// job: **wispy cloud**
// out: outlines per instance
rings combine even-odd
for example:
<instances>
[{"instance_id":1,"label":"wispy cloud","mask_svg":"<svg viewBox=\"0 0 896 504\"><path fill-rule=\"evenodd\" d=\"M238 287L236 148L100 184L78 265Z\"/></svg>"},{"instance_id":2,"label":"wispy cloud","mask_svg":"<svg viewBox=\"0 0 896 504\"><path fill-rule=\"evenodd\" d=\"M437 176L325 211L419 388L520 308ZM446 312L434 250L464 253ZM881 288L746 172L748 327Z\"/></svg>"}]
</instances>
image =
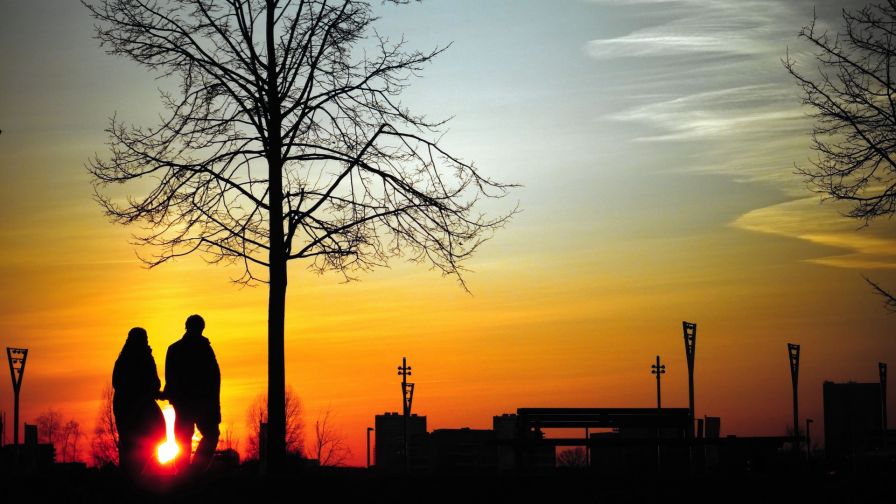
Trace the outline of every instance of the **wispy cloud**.
<instances>
[{"instance_id":1,"label":"wispy cloud","mask_svg":"<svg viewBox=\"0 0 896 504\"><path fill-rule=\"evenodd\" d=\"M807 262L842 268L871 269L896 269L896 227L894 222L882 222L875 226L858 229L856 221L838 215L830 205L819 205L818 197L810 197L753 210L741 216L731 224L735 227L750 231L794 238L818 245L840 249L841 253L807 259Z\"/></svg>"},{"instance_id":2,"label":"wispy cloud","mask_svg":"<svg viewBox=\"0 0 896 504\"><path fill-rule=\"evenodd\" d=\"M694 54L722 53L748 55L768 53L775 45L775 41L793 33L796 26L786 23L795 18L792 5L785 2L764 0L740 0L736 1L716 0L690 0L677 2L649 2L656 4L673 4L678 8L676 18L665 23L637 30L623 36L591 40L585 46L586 53L597 59ZM636 2L602 2L600 3L619 4L631 4Z\"/></svg>"},{"instance_id":3,"label":"wispy cloud","mask_svg":"<svg viewBox=\"0 0 896 504\"><path fill-rule=\"evenodd\" d=\"M766 84L736 87L676 97L637 106L609 116L613 120L648 123L660 129L663 133L634 138L639 141L695 140L724 137L736 134L742 139L746 135L792 133L805 128L806 114L792 103L792 94L775 85Z\"/></svg>"}]
</instances>

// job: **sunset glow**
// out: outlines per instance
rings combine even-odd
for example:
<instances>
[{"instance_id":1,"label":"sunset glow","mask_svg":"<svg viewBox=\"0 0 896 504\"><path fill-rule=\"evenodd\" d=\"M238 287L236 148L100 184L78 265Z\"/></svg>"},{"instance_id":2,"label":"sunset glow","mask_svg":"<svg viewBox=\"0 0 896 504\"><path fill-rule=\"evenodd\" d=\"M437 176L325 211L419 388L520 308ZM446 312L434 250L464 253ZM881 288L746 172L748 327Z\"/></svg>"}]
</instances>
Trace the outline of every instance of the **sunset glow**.
<instances>
[{"instance_id":1,"label":"sunset glow","mask_svg":"<svg viewBox=\"0 0 896 504\"><path fill-rule=\"evenodd\" d=\"M163 414L165 419L166 429L166 441L157 448L157 458L161 464L165 464L175 459L180 450L175 440L174 431L175 411L170 405L163 409Z\"/></svg>"},{"instance_id":2,"label":"sunset glow","mask_svg":"<svg viewBox=\"0 0 896 504\"><path fill-rule=\"evenodd\" d=\"M721 417L721 434L782 436L793 419L786 342L802 343L799 411L823 433L822 383L878 381L878 361L896 365L896 315L889 314L862 276L896 290L896 219L881 219L862 229L833 201L822 204L793 170L811 157L811 121L780 59L808 54L796 34L813 17L814 3L807 0L600 0L505 2L458 0L451 2L374 2L377 31L418 51L449 45L400 96L402 105L435 121L449 117L443 146L495 180L519 184L509 198L484 205L483 213L495 217L518 205L522 211L464 262L467 293L457 281L401 256L382 268L351 272L352 283L340 274L318 274L312 261L290 261L285 308L285 381L300 400L306 448L313 444L315 418L329 410L351 453L346 465L366 466L366 432L377 414L402 410L398 366L406 355L416 384L412 412L427 417L427 428L492 429L492 417L527 407L655 407L656 383L648 368L658 354L668 369L661 388L664 408L688 405L687 361L682 342L682 320L700 324L695 371L695 415ZM210 263L195 253L149 269L136 257L152 258L158 250L133 244L140 227L112 225L97 203L85 163L94 156L108 156L109 117L150 129L165 112L158 90L175 93L179 85L99 47L91 19L81 2L5 2L0 20L0 45L6 49L0 65L0 274L0 346L30 349L22 390L20 423L30 423L51 407L80 422L82 432L93 432L105 387L111 387L113 366L132 326L145 328L163 388L167 347L183 336L185 317L198 312L220 367L221 442L248 460L259 423L249 420L251 405L268 391L268 285L242 287L240 263ZM174 410L163 401L167 436L155 456L173 472L180 448L174 441ZM7 377L0 381L0 409L7 414L6 443L12 442L13 388ZM838 27L842 4L818 2L819 26ZM129 193L109 193L114 202L140 197L156 183L149 180ZM890 386L890 419L896 418L896 399Z\"/></svg>"}]
</instances>

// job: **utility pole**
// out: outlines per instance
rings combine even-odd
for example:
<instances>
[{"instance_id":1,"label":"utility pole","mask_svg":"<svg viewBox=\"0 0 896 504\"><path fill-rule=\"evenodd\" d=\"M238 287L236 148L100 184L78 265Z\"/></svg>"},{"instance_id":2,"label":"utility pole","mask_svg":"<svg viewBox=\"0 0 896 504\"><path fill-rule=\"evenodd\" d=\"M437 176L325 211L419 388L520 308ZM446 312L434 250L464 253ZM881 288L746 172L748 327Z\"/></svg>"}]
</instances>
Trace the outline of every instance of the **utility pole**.
<instances>
[{"instance_id":1,"label":"utility pole","mask_svg":"<svg viewBox=\"0 0 896 504\"><path fill-rule=\"evenodd\" d=\"M656 355L656 364L651 365L651 374L656 375L657 399L657 468L658 472L661 472L661 428L662 424L661 419L661 375L665 373L665 365L661 365L660 356Z\"/></svg>"},{"instance_id":2,"label":"utility pole","mask_svg":"<svg viewBox=\"0 0 896 504\"><path fill-rule=\"evenodd\" d=\"M403 421L404 453L405 469L406 473L410 473L409 454L408 423L412 405L414 387L414 383L407 382L407 376L412 375L411 368L408 364L405 356L402 360L402 365L398 367L398 375L402 376Z\"/></svg>"},{"instance_id":3,"label":"utility pole","mask_svg":"<svg viewBox=\"0 0 896 504\"><path fill-rule=\"evenodd\" d=\"M28 349L7 347L7 353L14 394L14 445L19 445L19 406L20 390L25 367Z\"/></svg>"},{"instance_id":4,"label":"utility pole","mask_svg":"<svg viewBox=\"0 0 896 504\"><path fill-rule=\"evenodd\" d=\"M879 362L879 370L881 394L882 420L882 425L884 446L886 449L888 442L888 432L887 409L887 363Z\"/></svg>"},{"instance_id":5,"label":"utility pole","mask_svg":"<svg viewBox=\"0 0 896 504\"><path fill-rule=\"evenodd\" d=\"M370 436L371 432L375 430L373 427L367 427L366 432L366 467L369 469L371 465L371 456L370 458L371 449Z\"/></svg>"},{"instance_id":6,"label":"utility pole","mask_svg":"<svg viewBox=\"0 0 896 504\"><path fill-rule=\"evenodd\" d=\"M795 455L799 456L800 444L800 438L798 430L799 425L798 406L798 379L799 367L800 345L796 344L788 343L788 350L793 391L793 450Z\"/></svg>"}]
</instances>

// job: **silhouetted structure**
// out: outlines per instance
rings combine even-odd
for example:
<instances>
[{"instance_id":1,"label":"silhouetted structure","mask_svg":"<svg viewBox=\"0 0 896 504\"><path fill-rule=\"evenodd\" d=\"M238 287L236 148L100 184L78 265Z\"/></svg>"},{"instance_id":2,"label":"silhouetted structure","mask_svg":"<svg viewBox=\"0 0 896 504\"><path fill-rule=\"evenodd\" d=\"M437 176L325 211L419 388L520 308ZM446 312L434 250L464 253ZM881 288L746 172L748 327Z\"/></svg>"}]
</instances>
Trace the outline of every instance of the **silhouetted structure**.
<instances>
[{"instance_id":1,"label":"silhouetted structure","mask_svg":"<svg viewBox=\"0 0 896 504\"><path fill-rule=\"evenodd\" d=\"M402 415L404 419L403 436L403 456L405 460L405 466L406 472L410 470L408 458L409 441L408 438L408 418L411 412L414 389L414 383L407 382L407 377L412 375L412 368L408 366L406 357L402 357L402 365L398 367L398 373L402 378L401 386L402 394Z\"/></svg>"},{"instance_id":2,"label":"silhouetted structure","mask_svg":"<svg viewBox=\"0 0 896 504\"><path fill-rule=\"evenodd\" d=\"M672 462L669 467L673 472L688 467L688 432L690 428L689 411L685 408L665 408L660 415L654 408L519 408L516 417L516 436L510 441L516 448L516 457L512 466L521 468L546 467L543 447L550 447L551 459L557 446L590 446L593 468L602 467L609 471L658 470L657 448L659 440L663 439L663 456ZM579 438L546 438L542 429L585 429L612 429L612 432L593 432L588 439ZM499 444L508 442L498 437Z\"/></svg>"},{"instance_id":3,"label":"silhouetted structure","mask_svg":"<svg viewBox=\"0 0 896 504\"><path fill-rule=\"evenodd\" d=\"M53 443L38 443L38 425L26 424L24 426L24 444L7 445L0 450L0 477L15 474L20 475L25 474L44 473L51 469L55 462L56 452Z\"/></svg>"},{"instance_id":4,"label":"silhouetted structure","mask_svg":"<svg viewBox=\"0 0 896 504\"><path fill-rule=\"evenodd\" d=\"M883 443L884 433L882 426L881 401L881 388L879 383L842 383L824 382L823 387L825 454L829 463L842 468L853 468L872 452L880 448Z\"/></svg>"},{"instance_id":5,"label":"silhouetted structure","mask_svg":"<svg viewBox=\"0 0 896 504\"><path fill-rule=\"evenodd\" d=\"M19 445L19 417L20 391L27 357L28 349L6 347L14 395L14 425L13 429L14 435L14 445Z\"/></svg>"},{"instance_id":6,"label":"silhouetted structure","mask_svg":"<svg viewBox=\"0 0 896 504\"><path fill-rule=\"evenodd\" d=\"M371 445L370 436L371 432L375 430L375 429L371 427L367 427L366 430L366 467L370 469L371 463Z\"/></svg>"},{"instance_id":7,"label":"silhouetted structure","mask_svg":"<svg viewBox=\"0 0 896 504\"><path fill-rule=\"evenodd\" d=\"M657 426L657 444L656 448L657 452L657 469L661 471L662 461L661 435L660 433L662 428L659 422L662 414L661 399L661 378L662 374L665 374L665 365L661 365L659 355L657 355L655 364L651 365L651 373L656 376L657 398L657 417L658 421Z\"/></svg>"},{"instance_id":8,"label":"silhouetted structure","mask_svg":"<svg viewBox=\"0 0 896 504\"><path fill-rule=\"evenodd\" d=\"M799 365L800 345L796 344L788 343L788 351L790 368L792 381L793 407L793 448L795 455L799 456L800 446L799 424L798 407L798 381Z\"/></svg>"},{"instance_id":9,"label":"silhouetted structure","mask_svg":"<svg viewBox=\"0 0 896 504\"><path fill-rule=\"evenodd\" d=\"M407 470L413 473L425 472L428 468L429 463L428 454L428 438L426 422L426 416L420 416L413 414L407 417L396 412L375 416L376 441L374 450L375 466L378 470L389 472L401 472ZM405 450L405 425L407 425L407 450Z\"/></svg>"},{"instance_id":10,"label":"silhouetted structure","mask_svg":"<svg viewBox=\"0 0 896 504\"><path fill-rule=\"evenodd\" d=\"M882 427L884 432L888 434L887 405L887 364L879 361L879 371L881 404L882 418ZM889 435L884 435L884 445L887 446Z\"/></svg>"},{"instance_id":11,"label":"silhouetted structure","mask_svg":"<svg viewBox=\"0 0 896 504\"><path fill-rule=\"evenodd\" d=\"M811 436L810 428L814 420L807 418L805 421L806 425L805 432L806 443L807 449L807 459L811 462L812 455Z\"/></svg>"},{"instance_id":12,"label":"silhouetted structure","mask_svg":"<svg viewBox=\"0 0 896 504\"><path fill-rule=\"evenodd\" d=\"M498 467L498 453L496 439L494 430L461 428L459 429L436 429L429 435L431 462L430 466L433 471L441 473L483 471L496 471Z\"/></svg>"},{"instance_id":13,"label":"silhouetted structure","mask_svg":"<svg viewBox=\"0 0 896 504\"><path fill-rule=\"evenodd\" d=\"M695 353L696 347L697 324L684 321L682 323L684 341L688 371L689 410L692 423L695 417L694 376Z\"/></svg>"}]
</instances>

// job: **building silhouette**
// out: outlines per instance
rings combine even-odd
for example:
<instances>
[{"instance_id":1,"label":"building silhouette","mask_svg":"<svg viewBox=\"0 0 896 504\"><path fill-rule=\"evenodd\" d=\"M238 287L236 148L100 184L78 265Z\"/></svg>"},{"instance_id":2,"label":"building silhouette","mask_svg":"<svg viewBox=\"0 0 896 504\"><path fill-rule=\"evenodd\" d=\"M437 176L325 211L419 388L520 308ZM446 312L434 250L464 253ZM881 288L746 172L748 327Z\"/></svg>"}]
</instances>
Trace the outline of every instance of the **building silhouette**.
<instances>
[{"instance_id":1,"label":"building silhouette","mask_svg":"<svg viewBox=\"0 0 896 504\"><path fill-rule=\"evenodd\" d=\"M882 420L881 390L880 383L837 383L826 381L823 386L825 457L830 464L845 468L854 467L857 463L862 463L882 450L884 442L884 434Z\"/></svg>"},{"instance_id":2,"label":"building silhouette","mask_svg":"<svg viewBox=\"0 0 896 504\"><path fill-rule=\"evenodd\" d=\"M405 472L404 445L404 417L399 413L393 412L375 416L375 425L376 439L374 451L374 466L379 470L387 472ZM415 473L426 472L429 468L429 448L426 416L411 414L407 419L408 441L408 471Z\"/></svg>"}]
</instances>

